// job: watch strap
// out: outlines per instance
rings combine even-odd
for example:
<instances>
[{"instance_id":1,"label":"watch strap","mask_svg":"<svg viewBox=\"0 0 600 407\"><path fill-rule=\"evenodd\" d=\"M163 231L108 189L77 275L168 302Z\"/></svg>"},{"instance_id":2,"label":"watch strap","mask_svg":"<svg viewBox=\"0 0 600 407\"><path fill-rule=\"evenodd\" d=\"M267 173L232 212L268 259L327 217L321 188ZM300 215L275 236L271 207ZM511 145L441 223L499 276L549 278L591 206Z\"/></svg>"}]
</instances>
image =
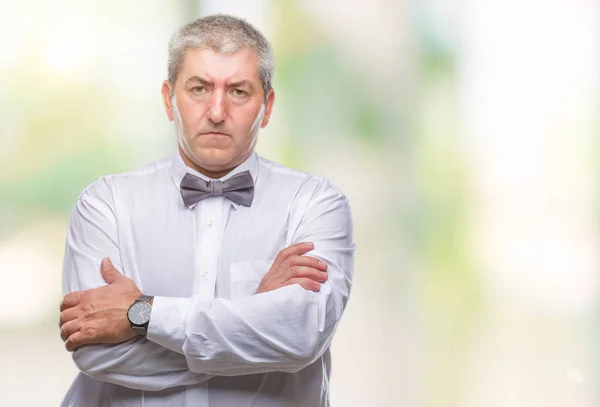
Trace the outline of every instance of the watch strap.
<instances>
[{"instance_id":1,"label":"watch strap","mask_svg":"<svg viewBox=\"0 0 600 407\"><path fill-rule=\"evenodd\" d=\"M147 323L146 325L140 326L136 325L132 325L132 329L135 334L139 336L146 336L147 334Z\"/></svg>"},{"instance_id":2,"label":"watch strap","mask_svg":"<svg viewBox=\"0 0 600 407\"><path fill-rule=\"evenodd\" d=\"M153 296L146 295L142 294L136 301L141 302L148 302L148 303L152 300Z\"/></svg>"}]
</instances>

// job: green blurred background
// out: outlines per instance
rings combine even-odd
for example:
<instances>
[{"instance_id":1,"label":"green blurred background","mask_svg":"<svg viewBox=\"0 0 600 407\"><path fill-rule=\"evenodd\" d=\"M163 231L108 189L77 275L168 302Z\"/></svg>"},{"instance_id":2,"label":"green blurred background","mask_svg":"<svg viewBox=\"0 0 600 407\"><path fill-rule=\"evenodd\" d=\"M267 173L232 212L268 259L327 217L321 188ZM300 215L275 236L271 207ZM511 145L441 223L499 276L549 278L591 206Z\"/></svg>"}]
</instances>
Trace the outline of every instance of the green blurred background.
<instances>
[{"instance_id":1,"label":"green blurred background","mask_svg":"<svg viewBox=\"0 0 600 407\"><path fill-rule=\"evenodd\" d=\"M600 7L597 1L438 0L156 1L1 0L0 7L0 395L1 406L57 405L77 371L58 336L58 306L61 296L61 266L68 217L79 191L103 174L121 172L174 153L174 132L163 111L159 87L166 76L167 42L178 26L204 15L222 11L247 18L269 36L275 48L277 101L270 126L261 132L258 150L265 157L305 171L327 176L349 196L355 218L356 253L355 288L333 346L332 404L336 406L551 407L591 407L600 404L598 351L599 255L598 132L600 52Z\"/></svg>"}]
</instances>

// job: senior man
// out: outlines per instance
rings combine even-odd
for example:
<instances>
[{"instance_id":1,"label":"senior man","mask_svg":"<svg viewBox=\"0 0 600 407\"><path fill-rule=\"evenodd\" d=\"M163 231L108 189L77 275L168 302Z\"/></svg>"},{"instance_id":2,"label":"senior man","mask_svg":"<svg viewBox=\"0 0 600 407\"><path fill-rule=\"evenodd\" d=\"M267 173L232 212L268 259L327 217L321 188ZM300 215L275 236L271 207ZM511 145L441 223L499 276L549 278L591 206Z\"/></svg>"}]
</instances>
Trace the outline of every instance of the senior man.
<instances>
[{"instance_id":1,"label":"senior man","mask_svg":"<svg viewBox=\"0 0 600 407\"><path fill-rule=\"evenodd\" d=\"M200 19L182 27L169 42L168 78L161 87L167 117L174 122L178 148L171 157L122 174L103 176L84 190L77 199L69 223L63 272L63 298L60 317L61 336L81 372L65 396L63 406L186 406L239 407L329 406L330 344L349 297L353 273L352 219L346 197L324 178L304 174L259 157L254 151L259 130L268 124L276 97L271 83L274 66L271 46L261 33L242 19L218 14Z\"/></svg>"}]
</instances>

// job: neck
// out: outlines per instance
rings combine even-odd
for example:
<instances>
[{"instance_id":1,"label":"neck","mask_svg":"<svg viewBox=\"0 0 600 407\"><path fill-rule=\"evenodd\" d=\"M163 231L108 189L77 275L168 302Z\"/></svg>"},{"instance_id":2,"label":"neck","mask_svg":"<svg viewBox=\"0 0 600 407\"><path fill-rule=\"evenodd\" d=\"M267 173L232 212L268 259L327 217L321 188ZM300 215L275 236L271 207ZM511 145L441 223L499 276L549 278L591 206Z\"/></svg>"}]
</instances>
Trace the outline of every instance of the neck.
<instances>
[{"instance_id":1,"label":"neck","mask_svg":"<svg viewBox=\"0 0 600 407\"><path fill-rule=\"evenodd\" d=\"M186 165L187 166L204 175L207 177L214 179L218 179L228 174L233 170L240 164L247 159L247 157L239 163L236 164L231 167L220 170L213 170L202 167L198 165L188 158L184 151L178 146L179 153L183 160Z\"/></svg>"}]
</instances>

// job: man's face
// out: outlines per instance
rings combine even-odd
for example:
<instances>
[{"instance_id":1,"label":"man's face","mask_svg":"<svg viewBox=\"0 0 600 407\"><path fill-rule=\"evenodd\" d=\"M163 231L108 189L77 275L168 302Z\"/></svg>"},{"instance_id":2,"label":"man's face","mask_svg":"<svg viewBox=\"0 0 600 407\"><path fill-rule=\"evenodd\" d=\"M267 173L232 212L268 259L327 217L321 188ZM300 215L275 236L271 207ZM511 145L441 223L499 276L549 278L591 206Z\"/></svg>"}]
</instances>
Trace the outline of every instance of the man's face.
<instances>
[{"instance_id":1,"label":"man's face","mask_svg":"<svg viewBox=\"0 0 600 407\"><path fill-rule=\"evenodd\" d=\"M164 83L162 92L169 119L175 121L179 147L184 151L186 164L193 166L210 176L217 177L224 175L245 160L255 148L259 129L268 125L274 99L274 91L270 92L265 104L265 97L258 71L257 58L251 50L243 49L234 54L222 54L209 49L189 49L186 53L181 70L176 80L173 99L169 93L169 82Z\"/></svg>"}]
</instances>

